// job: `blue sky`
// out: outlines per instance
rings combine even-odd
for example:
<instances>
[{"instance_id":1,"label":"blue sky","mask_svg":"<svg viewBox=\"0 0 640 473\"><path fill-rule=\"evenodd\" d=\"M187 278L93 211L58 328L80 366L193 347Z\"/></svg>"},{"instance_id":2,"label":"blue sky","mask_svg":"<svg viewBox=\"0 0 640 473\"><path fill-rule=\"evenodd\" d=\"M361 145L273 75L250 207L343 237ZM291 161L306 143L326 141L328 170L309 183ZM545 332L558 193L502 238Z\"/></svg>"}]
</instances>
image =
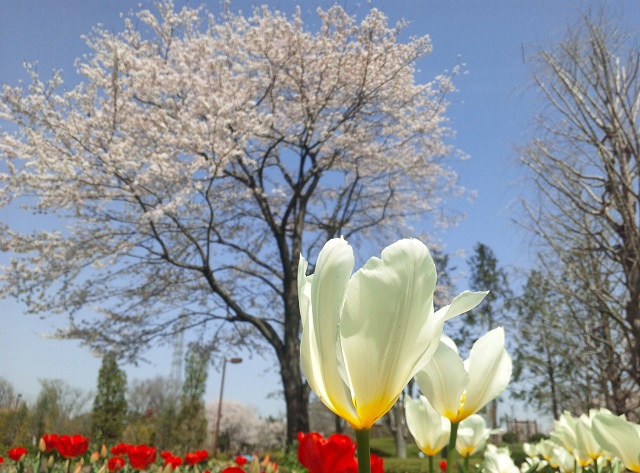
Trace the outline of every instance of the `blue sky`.
<instances>
[{"instance_id":1,"label":"blue sky","mask_svg":"<svg viewBox=\"0 0 640 473\"><path fill-rule=\"evenodd\" d=\"M477 192L476 200L456 202L456 208L468 215L459 226L437 235L449 252L462 251L468 256L476 242L483 242L494 250L502 264L511 270L530 266L531 258L526 237L513 222L517 217L515 204L524 188L515 148L525 143L532 133L533 117L538 105L531 88L529 56L542 46L549 46L561 39L568 24L573 24L588 5L595 7L603 3L573 0L422 0L375 0L359 3L343 0L341 4L350 12L361 17L372 7L379 8L394 22L402 18L410 20L406 35L430 34L434 51L419 63L419 81L428 81L437 74L464 62L468 73L457 80L459 92L451 96L450 119L457 136L453 145L469 155L471 159L452 164L464 186ZM26 79L22 62L37 62L40 75L46 78L52 69L61 69L66 83L73 85L77 79L72 61L89 51L81 37L99 23L114 31L121 30L123 22L119 14L139 5L151 6L151 1L99 0L0 0L0 84L16 85L20 79ZM34 400L39 389L38 378L62 378L72 386L87 390L94 389L100 361L74 341L47 340L40 335L64 324L64 320L52 318L41 319L24 314L24 308L15 301L0 301L0 323L2 338L0 345L0 375L9 380L26 399ZM267 398L279 388L279 375L271 360L246 357L243 364L228 366L224 396L255 406L262 415L276 415L284 411L283 400ZM157 374L169 375L172 351L170 346L149 352L150 363L141 363L139 367L126 367L130 379L151 377ZM315 8L332 6L332 1L308 1L278 0L267 4L289 12L299 4L309 25L316 22ZM606 1L605 6L630 21L640 18L640 1ZM218 396L220 374L211 369L206 396L211 400ZM0 221L20 218L19 210L0 208ZM231 0L231 9L249 11L254 2ZM455 260L464 287L465 256ZM205 2L212 13L219 11L218 0ZM6 262L6 256L0 255L0 262ZM175 0L176 5L183 5L183 0ZM188 3L193 6L200 3L192 0Z\"/></svg>"}]
</instances>

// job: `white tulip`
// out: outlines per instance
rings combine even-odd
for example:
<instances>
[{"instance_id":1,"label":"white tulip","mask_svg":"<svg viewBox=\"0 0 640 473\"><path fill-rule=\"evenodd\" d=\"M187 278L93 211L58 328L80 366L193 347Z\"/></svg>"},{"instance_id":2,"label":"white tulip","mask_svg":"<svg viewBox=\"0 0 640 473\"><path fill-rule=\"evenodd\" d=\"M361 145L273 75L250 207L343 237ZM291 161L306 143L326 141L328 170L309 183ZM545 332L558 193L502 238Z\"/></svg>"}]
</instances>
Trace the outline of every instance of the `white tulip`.
<instances>
[{"instance_id":1,"label":"white tulip","mask_svg":"<svg viewBox=\"0 0 640 473\"><path fill-rule=\"evenodd\" d=\"M595 440L599 443L601 447L617 456L623 463L626 468L636 473L640 473L640 425L630 422L625 419L612 414L603 412L595 415L592 421L592 429Z\"/></svg>"},{"instance_id":2,"label":"white tulip","mask_svg":"<svg viewBox=\"0 0 640 473\"><path fill-rule=\"evenodd\" d=\"M473 346L468 359L463 361L454 346L453 349L450 341L441 341L431 361L417 373L415 378L422 392L437 411L454 423L458 423L478 411L502 392L509 383L512 370L512 361L504 347L505 342L503 327L498 327L478 339Z\"/></svg>"},{"instance_id":3,"label":"white tulip","mask_svg":"<svg viewBox=\"0 0 640 473\"><path fill-rule=\"evenodd\" d=\"M410 397L405 397L405 414L407 426L419 449L428 456L433 456L440 452L448 443L450 434L450 422L442 416L432 407L424 396L420 396L418 400Z\"/></svg>"},{"instance_id":4,"label":"white tulip","mask_svg":"<svg viewBox=\"0 0 640 473\"><path fill-rule=\"evenodd\" d=\"M486 292L464 292L454 299L452 304L434 312L433 297L436 281L436 269L427 247L416 239L401 240L384 249L380 258L373 257L351 277L354 264L353 251L344 239L333 239L326 243L319 255L313 275L306 276L308 262L301 256L298 273L298 294L303 326L300 352L302 369L311 388L328 408L344 419L356 430L367 430L394 405L407 383L432 356L438 346L445 320L474 308L485 297Z\"/></svg>"},{"instance_id":5,"label":"white tulip","mask_svg":"<svg viewBox=\"0 0 640 473\"><path fill-rule=\"evenodd\" d=\"M521 473L520 471L513 461L508 450L506 449L499 449L490 444L484 454L485 466L485 473Z\"/></svg>"},{"instance_id":6,"label":"white tulip","mask_svg":"<svg viewBox=\"0 0 640 473\"><path fill-rule=\"evenodd\" d=\"M462 457L467 457L472 455L476 452L482 450L490 436L491 430L486 427L486 422L482 416L474 414L461 421L457 432L456 443L456 449Z\"/></svg>"}]
</instances>

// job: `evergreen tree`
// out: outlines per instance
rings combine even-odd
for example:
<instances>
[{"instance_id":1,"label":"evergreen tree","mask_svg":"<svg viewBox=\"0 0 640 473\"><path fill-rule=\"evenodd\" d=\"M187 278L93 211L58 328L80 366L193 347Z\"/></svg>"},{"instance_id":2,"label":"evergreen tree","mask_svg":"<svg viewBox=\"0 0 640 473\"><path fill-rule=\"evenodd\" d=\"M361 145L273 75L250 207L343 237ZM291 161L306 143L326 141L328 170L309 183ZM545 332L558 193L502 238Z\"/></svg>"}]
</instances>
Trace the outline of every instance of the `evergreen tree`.
<instances>
[{"instance_id":1,"label":"evergreen tree","mask_svg":"<svg viewBox=\"0 0 640 473\"><path fill-rule=\"evenodd\" d=\"M469 258L468 262L470 269L470 284L474 290L486 290L490 291L481 304L468 313L467 320L473 325L480 325L484 331L488 331L496 327L497 323L504 320L504 303L509 300L511 292L506 271L499 266L497 258L491 248L482 243L477 243L474 249L474 254Z\"/></svg>"},{"instance_id":2,"label":"evergreen tree","mask_svg":"<svg viewBox=\"0 0 640 473\"><path fill-rule=\"evenodd\" d=\"M206 439L207 429L207 424L205 416L205 405L203 399L205 393L209 359L208 352L192 347L186 355L185 378L182 389L178 419L178 440L182 449L188 451L200 448Z\"/></svg>"},{"instance_id":3,"label":"evergreen tree","mask_svg":"<svg viewBox=\"0 0 640 473\"><path fill-rule=\"evenodd\" d=\"M513 396L527 403L539 411L549 414L555 419L566 409L575 412L591 408L584 398L595 386L586 385L582 367L592 361L579 341L582 331L576 318L570 315L572 311L571 304L563 295L556 290L543 272L532 270L529 274L521 295L513 300L518 315L517 326L516 348L514 352L514 383L512 391Z\"/></svg>"},{"instance_id":4,"label":"evergreen tree","mask_svg":"<svg viewBox=\"0 0 640 473\"><path fill-rule=\"evenodd\" d=\"M468 262L470 269L470 284L473 290L488 290L489 292L481 304L465 315L465 327L480 326L481 333L473 337L465 337L467 343L472 343L481 335L493 329L500 323L504 323L506 314L505 305L509 301L511 294L506 271L499 266L497 258L491 248L482 243L477 243L474 249L474 254L469 258ZM487 408L491 428L498 428L497 399L494 399Z\"/></svg>"},{"instance_id":5,"label":"evergreen tree","mask_svg":"<svg viewBox=\"0 0 640 473\"><path fill-rule=\"evenodd\" d=\"M98 376L97 393L93 404L92 427L92 437L100 444L111 444L119 440L123 432L125 426L127 410L127 403L125 395L127 382L125 372L118 367L116 358L114 354L108 353L103 358L101 367Z\"/></svg>"}]
</instances>

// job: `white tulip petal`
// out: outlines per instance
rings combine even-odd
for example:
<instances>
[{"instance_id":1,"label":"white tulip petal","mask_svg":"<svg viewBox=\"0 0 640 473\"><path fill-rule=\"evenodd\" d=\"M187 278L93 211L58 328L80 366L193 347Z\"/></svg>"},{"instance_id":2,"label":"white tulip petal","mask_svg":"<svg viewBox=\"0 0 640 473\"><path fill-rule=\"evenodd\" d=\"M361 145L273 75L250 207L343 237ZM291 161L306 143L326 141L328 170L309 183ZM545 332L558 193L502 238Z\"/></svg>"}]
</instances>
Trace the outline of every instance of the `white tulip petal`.
<instances>
[{"instance_id":1,"label":"white tulip petal","mask_svg":"<svg viewBox=\"0 0 640 473\"><path fill-rule=\"evenodd\" d=\"M437 455L448 443L450 432L450 423L447 419L443 417L432 407L424 396L420 396L419 400L408 397L405 398L405 415L408 429L421 451L430 456Z\"/></svg>"},{"instance_id":2,"label":"white tulip petal","mask_svg":"<svg viewBox=\"0 0 640 473\"><path fill-rule=\"evenodd\" d=\"M490 435L490 429L486 428L486 421L479 415L473 415L459 422L458 434L456 442L456 450L464 457L471 455L483 448Z\"/></svg>"},{"instance_id":3,"label":"white tulip petal","mask_svg":"<svg viewBox=\"0 0 640 473\"><path fill-rule=\"evenodd\" d=\"M298 275L298 287L300 308L302 315L303 329L300 352L301 367L310 387L331 410L346 418L355 414L349 389L345 384L335 361L330 363L325 360L336 360L336 353L339 349L338 330L341 312L347 287L354 265L354 259L351 247L342 239L333 239L326 243L318 257L312 282L304 275L307 265L305 260L301 260Z\"/></svg>"},{"instance_id":4,"label":"white tulip petal","mask_svg":"<svg viewBox=\"0 0 640 473\"><path fill-rule=\"evenodd\" d=\"M576 447L580 454L579 462L583 465L587 460L583 458L585 454L589 459L594 460L600 457L603 453L602 449L593 436L591 425L591 419L583 414L577 420L575 425L576 441Z\"/></svg>"},{"instance_id":5,"label":"white tulip petal","mask_svg":"<svg viewBox=\"0 0 640 473\"><path fill-rule=\"evenodd\" d=\"M440 342L436 351L430 362L426 364L424 368L416 373L415 378L421 391L427 398L436 411L451 421L457 421L461 398L469 382L469 376L459 355L444 342Z\"/></svg>"},{"instance_id":6,"label":"white tulip petal","mask_svg":"<svg viewBox=\"0 0 640 473\"><path fill-rule=\"evenodd\" d=\"M631 423L614 415L604 414L599 414L593 418L592 427L594 437L601 447L619 457L627 468L637 473L640 473L640 438L638 432Z\"/></svg>"},{"instance_id":7,"label":"white tulip petal","mask_svg":"<svg viewBox=\"0 0 640 473\"><path fill-rule=\"evenodd\" d=\"M452 349L457 353L459 354L459 352L457 346L453 340L447 335L443 333L441 336L440 341L448 346Z\"/></svg>"},{"instance_id":8,"label":"white tulip petal","mask_svg":"<svg viewBox=\"0 0 640 473\"><path fill-rule=\"evenodd\" d=\"M562 473L575 473L576 463L575 465L575 460L571 452L563 447L559 446L553 449L553 458L551 462L557 465L557 466Z\"/></svg>"},{"instance_id":9,"label":"white tulip petal","mask_svg":"<svg viewBox=\"0 0 640 473\"><path fill-rule=\"evenodd\" d=\"M425 341L424 328L434 325L429 323L436 280L435 266L426 246L417 240L406 239L397 242L384 249L380 258L371 258L364 267L355 273L348 286L340 327L341 341L352 397L357 400L357 410L365 424L373 423L393 405L412 376L418 361L428 348L430 339L439 340L440 332L435 329ZM374 412L379 413L374 420L370 415Z\"/></svg>"},{"instance_id":10,"label":"white tulip petal","mask_svg":"<svg viewBox=\"0 0 640 473\"><path fill-rule=\"evenodd\" d=\"M312 275L306 277L306 272L308 267L308 263L305 258L301 254L299 261L297 280L298 290L298 299L303 329L307 324L310 316L311 300L311 291Z\"/></svg>"},{"instance_id":11,"label":"white tulip petal","mask_svg":"<svg viewBox=\"0 0 640 473\"><path fill-rule=\"evenodd\" d=\"M489 292L490 291L483 291L477 292L465 291L455 297L451 304L443 307L435 313L435 317L444 321L448 320L463 313L467 312L479 305Z\"/></svg>"},{"instance_id":12,"label":"white tulip petal","mask_svg":"<svg viewBox=\"0 0 640 473\"><path fill-rule=\"evenodd\" d=\"M511 377L512 369L512 360L504 348L504 329L500 327L489 332L476 341L471 350L468 361L469 381L463 406L460 413L462 418L475 413L500 394L508 385Z\"/></svg>"},{"instance_id":13,"label":"white tulip petal","mask_svg":"<svg viewBox=\"0 0 640 473\"><path fill-rule=\"evenodd\" d=\"M558 419L554 420L554 431L549 435L553 438L568 451L572 454L577 442L575 429L576 419L571 414L571 413L565 410Z\"/></svg>"}]
</instances>

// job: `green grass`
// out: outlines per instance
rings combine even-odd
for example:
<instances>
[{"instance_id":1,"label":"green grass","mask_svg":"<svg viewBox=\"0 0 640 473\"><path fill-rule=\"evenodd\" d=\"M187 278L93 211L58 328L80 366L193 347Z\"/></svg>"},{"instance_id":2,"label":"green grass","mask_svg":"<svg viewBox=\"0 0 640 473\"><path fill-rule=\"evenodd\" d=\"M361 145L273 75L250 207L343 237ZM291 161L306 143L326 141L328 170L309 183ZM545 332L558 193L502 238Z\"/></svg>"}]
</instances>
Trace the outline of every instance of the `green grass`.
<instances>
[{"instance_id":1,"label":"green grass","mask_svg":"<svg viewBox=\"0 0 640 473\"><path fill-rule=\"evenodd\" d=\"M396 458L395 440L391 437L371 438L371 452L384 457L384 469L385 473L427 473L429 470L428 459L418 457L419 450L414 442L407 442L407 459ZM440 473L438 464L441 460L438 455L434 461L434 473Z\"/></svg>"},{"instance_id":2,"label":"green grass","mask_svg":"<svg viewBox=\"0 0 640 473\"><path fill-rule=\"evenodd\" d=\"M384 457L384 469L385 473L425 473L429 472L428 459L418 457L419 450L413 441L407 444L407 459L395 458L395 440L391 437L371 438L371 452ZM512 458L516 461L517 466L523 461L525 456L522 450L522 444L499 445L502 446L507 446L511 453ZM483 452L474 454L470 458L470 464L473 465L483 462ZM439 463L442 459L439 454L434 460L434 473L440 473ZM458 456L456 460L462 465L463 459ZM458 470L454 465L454 471Z\"/></svg>"},{"instance_id":3,"label":"green grass","mask_svg":"<svg viewBox=\"0 0 640 473\"><path fill-rule=\"evenodd\" d=\"M370 444L371 452L377 455L385 457L394 457L396 452L395 441L393 437L382 437L378 438L371 438ZM419 449L418 448L413 441L407 441L407 458L418 458Z\"/></svg>"}]
</instances>

